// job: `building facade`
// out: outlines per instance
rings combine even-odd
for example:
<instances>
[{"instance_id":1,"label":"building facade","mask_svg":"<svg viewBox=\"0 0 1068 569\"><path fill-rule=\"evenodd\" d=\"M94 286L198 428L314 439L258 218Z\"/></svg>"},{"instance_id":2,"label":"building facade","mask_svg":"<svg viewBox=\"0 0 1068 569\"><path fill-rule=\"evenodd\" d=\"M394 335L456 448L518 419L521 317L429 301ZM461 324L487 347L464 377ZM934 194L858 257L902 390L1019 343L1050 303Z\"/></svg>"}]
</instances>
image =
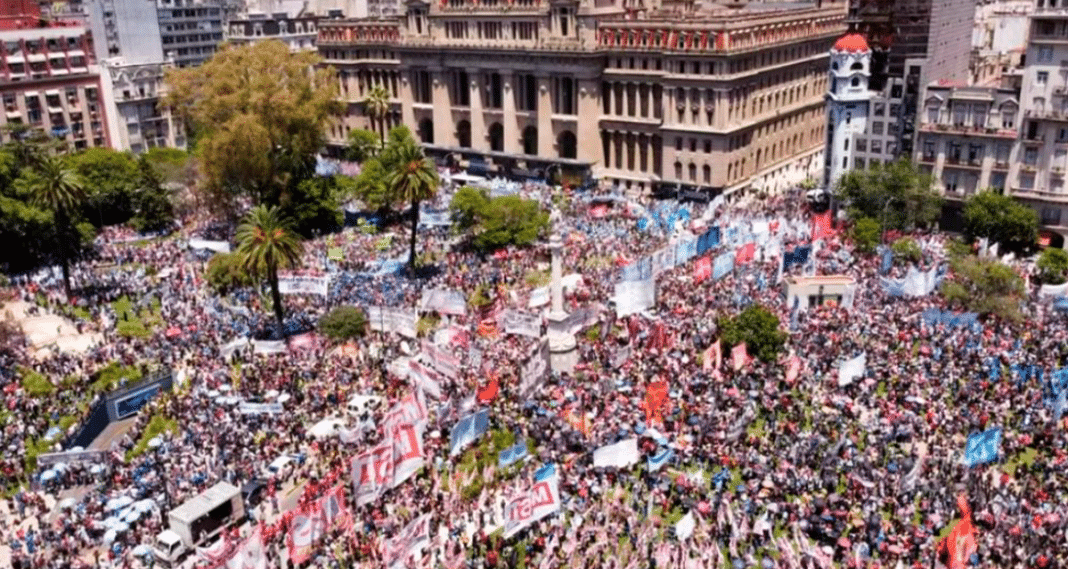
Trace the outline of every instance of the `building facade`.
<instances>
[{"instance_id":1,"label":"building facade","mask_svg":"<svg viewBox=\"0 0 1068 569\"><path fill-rule=\"evenodd\" d=\"M224 3L218 0L158 0L157 7L159 28L164 56L179 67L198 66L212 57L223 40Z\"/></svg>"},{"instance_id":2,"label":"building facade","mask_svg":"<svg viewBox=\"0 0 1068 569\"><path fill-rule=\"evenodd\" d=\"M277 40L286 43L292 52L316 50L315 43L317 35L317 23L321 17L313 15L290 16L285 13L269 14L249 14L246 18L232 19L227 23L227 40L235 44L247 44L269 40Z\"/></svg>"},{"instance_id":3,"label":"building facade","mask_svg":"<svg viewBox=\"0 0 1068 569\"><path fill-rule=\"evenodd\" d=\"M110 146L106 109L103 101L100 71L95 61L91 34L84 26L29 29L0 32L0 94L5 112L0 121L0 142L8 142L11 135L6 127L21 125L43 131L65 141L71 150Z\"/></svg>"},{"instance_id":4,"label":"building facade","mask_svg":"<svg viewBox=\"0 0 1068 569\"><path fill-rule=\"evenodd\" d=\"M329 133L332 144L343 145L351 128L371 128L362 103L371 87L382 84L392 96L385 127L406 123L432 154L459 156L462 161L484 163L489 170L511 171L591 169L594 174L635 192L671 189L729 191L745 188L775 189L821 173L826 121L824 107L828 50L844 30L843 3L765 5L766 10L689 8L687 13L647 10L641 18L628 18L628 8L611 0L483 2L452 0L440 3L409 2L402 18L377 20L333 20L320 22L318 48L326 63L338 71L348 115Z\"/></svg>"},{"instance_id":5,"label":"building facade","mask_svg":"<svg viewBox=\"0 0 1068 569\"><path fill-rule=\"evenodd\" d=\"M127 63L121 58L113 58L103 62L102 81L104 85L104 99L108 109L109 130L112 134L112 147L139 153L155 147L184 148L186 144L181 122L173 119L169 109L159 103L165 92L164 73L171 65L164 63Z\"/></svg>"},{"instance_id":6,"label":"building facade","mask_svg":"<svg viewBox=\"0 0 1068 569\"><path fill-rule=\"evenodd\" d=\"M916 159L922 170L931 174L936 187L951 201L962 201L978 192L990 189L1002 193L1006 190L1011 159L1020 123L1019 92L1015 89L983 86L957 87L932 84L926 90L918 137Z\"/></svg>"}]
</instances>

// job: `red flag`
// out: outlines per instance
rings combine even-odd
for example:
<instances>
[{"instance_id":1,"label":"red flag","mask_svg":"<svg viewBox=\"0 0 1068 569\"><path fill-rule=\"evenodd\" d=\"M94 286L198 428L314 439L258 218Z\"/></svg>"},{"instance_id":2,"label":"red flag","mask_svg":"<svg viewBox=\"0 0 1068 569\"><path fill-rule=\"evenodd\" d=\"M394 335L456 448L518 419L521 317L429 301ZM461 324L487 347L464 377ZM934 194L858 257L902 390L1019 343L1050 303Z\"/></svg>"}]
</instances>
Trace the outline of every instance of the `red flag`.
<instances>
[{"instance_id":1,"label":"red flag","mask_svg":"<svg viewBox=\"0 0 1068 569\"><path fill-rule=\"evenodd\" d=\"M801 360L795 355L789 359L786 374L786 381L792 385L798 378L801 368Z\"/></svg>"},{"instance_id":2,"label":"red flag","mask_svg":"<svg viewBox=\"0 0 1068 569\"><path fill-rule=\"evenodd\" d=\"M755 252L755 243L750 242L739 247L736 251L735 265L743 265L753 260Z\"/></svg>"},{"instance_id":3,"label":"red flag","mask_svg":"<svg viewBox=\"0 0 1068 569\"><path fill-rule=\"evenodd\" d=\"M774 220L769 223L769 229L772 234L777 234L779 227L779 222L778 220Z\"/></svg>"},{"instance_id":4,"label":"red flag","mask_svg":"<svg viewBox=\"0 0 1068 569\"><path fill-rule=\"evenodd\" d=\"M824 238L828 238L834 235L834 231L832 224L831 211L829 210L821 214L817 214L813 215L812 220L811 241L816 241Z\"/></svg>"},{"instance_id":5,"label":"red flag","mask_svg":"<svg viewBox=\"0 0 1068 569\"><path fill-rule=\"evenodd\" d=\"M495 399L499 391L499 379L493 374L491 381L485 386L479 389L477 393L477 398L480 403L489 403Z\"/></svg>"},{"instance_id":6,"label":"red flag","mask_svg":"<svg viewBox=\"0 0 1068 569\"><path fill-rule=\"evenodd\" d=\"M598 218L605 217L608 212L608 207L605 205L599 205L591 208L589 211L590 216L594 218Z\"/></svg>"},{"instance_id":7,"label":"red flag","mask_svg":"<svg viewBox=\"0 0 1068 569\"><path fill-rule=\"evenodd\" d=\"M948 566L952 569L964 569L970 558L977 550L977 543L975 535L975 529L971 517L971 509L964 494L957 497L957 506L961 513L961 519L954 527L947 536L938 543L938 552L940 556L945 555L948 559Z\"/></svg>"},{"instance_id":8,"label":"red flag","mask_svg":"<svg viewBox=\"0 0 1068 569\"><path fill-rule=\"evenodd\" d=\"M712 276L712 266L710 257L704 256L698 259L694 265L694 273L693 278L695 283L699 283Z\"/></svg>"},{"instance_id":9,"label":"red flag","mask_svg":"<svg viewBox=\"0 0 1068 569\"><path fill-rule=\"evenodd\" d=\"M747 351L746 343L742 342L734 347L732 350L732 358L734 371L738 371L744 367L748 362L749 358Z\"/></svg>"},{"instance_id":10,"label":"red flag","mask_svg":"<svg viewBox=\"0 0 1068 569\"><path fill-rule=\"evenodd\" d=\"M647 424L650 425L657 423L663 424L663 414L666 409L668 401L668 386L666 382L660 381L647 384L644 406Z\"/></svg>"}]
</instances>

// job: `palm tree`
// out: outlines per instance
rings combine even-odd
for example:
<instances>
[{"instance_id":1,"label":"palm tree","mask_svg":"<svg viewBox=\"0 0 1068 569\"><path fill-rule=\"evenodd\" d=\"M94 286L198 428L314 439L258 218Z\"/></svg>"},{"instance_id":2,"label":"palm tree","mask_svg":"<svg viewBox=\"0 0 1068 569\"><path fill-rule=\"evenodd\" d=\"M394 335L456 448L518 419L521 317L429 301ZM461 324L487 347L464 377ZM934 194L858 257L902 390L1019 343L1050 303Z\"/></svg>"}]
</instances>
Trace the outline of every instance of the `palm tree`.
<instances>
[{"instance_id":1,"label":"palm tree","mask_svg":"<svg viewBox=\"0 0 1068 569\"><path fill-rule=\"evenodd\" d=\"M434 198L438 190L439 180L436 168L432 161L425 156L420 146L414 143L406 143L398 149L398 168L390 173L387 183L393 201L411 204L412 214L409 267L414 269L415 261L415 250L419 217L419 205L421 201Z\"/></svg>"},{"instance_id":2,"label":"palm tree","mask_svg":"<svg viewBox=\"0 0 1068 569\"><path fill-rule=\"evenodd\" d=\"M381 86L374 86L368 93L364 101L365 111L372 122L378 120L380 127L380 136L382 145L384 146L386 134L385 118L390 109L390 94Z\"/></svg>"},{"instance_id":3,"label":"palm tree","mask_svg":"<svg viewBox=\"0 0 1068 569\"><path fill-rule=\"evenodd\" d=\"M71 299L70 274L70 259L81 238L73 231L72 216L86 197L85 180L58 156L43 155L34 160L34 166L20 182L23 188L31 197L31 202L37 207L53 212L56 229L57 243L56 250L60 258L66 297Z\"/></svg>"},{"instance_id":4,"label":"palm tree","mask_svg":"<svg viewBox=\"0 0 1068 569\"><path fill-rule=\"evenodd\" d=\"M237 252L245 268L253 275L265 275L271 288L272 300L276 320L278 337L283 338L283 322L284 316L278 282L278 269L295 266L299 261L304 246L292 229L292 221L281 216L278 209L274 207L260 205L249 211L242 224L237 227L236 237L238 244Z\"/></svg>"}]
</instances>

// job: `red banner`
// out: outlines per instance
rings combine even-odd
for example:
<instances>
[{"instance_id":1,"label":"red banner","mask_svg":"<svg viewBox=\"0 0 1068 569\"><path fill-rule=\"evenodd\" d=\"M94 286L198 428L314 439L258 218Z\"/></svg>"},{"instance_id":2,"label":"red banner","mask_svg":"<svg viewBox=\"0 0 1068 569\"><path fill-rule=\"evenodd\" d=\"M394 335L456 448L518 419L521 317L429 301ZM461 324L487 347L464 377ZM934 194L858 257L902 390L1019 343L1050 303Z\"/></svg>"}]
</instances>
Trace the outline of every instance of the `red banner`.
<instances>
[{"instance_id":1,"label":"red banner","mask_svg":"<svg viewBox=\"0 0 1068 569\"><path fill-rule=\"evenodd\" d=\"M699 283L711 277L712 273L712 266L711 259L707 256L702 256L694 263L694 273L693 277L695 282Z\"/></svg>"},{"instance_id":2,"label":"red banner","mask_svg":"<svg viewBox=\"0 0 1068 569\"><path fill-rule=\"evenodd\" d=\"M748 263L753 260L755 253L755 243L750 242L743 245L736 250L735 265L743 265Z\"/></svg>"},{"instance_id":3,"label":"red banner","mask_svg":"<svg viewBox=\"0 0 1068 569\"><path fill-rule=\"evenodd\" d=\"M646 389L646 393L644 403L644 407L647 425L651 426L655 423L663 424L663 414L667 410L669 399L669 391L667 383L662 381L657 381L649 384Z\"/></svg>"},{"instance_id":4,"label":"red banner","mask_svg":"<svg viewBox=\"0 0 1068 569\"><path fill-rule=\"evenodd\" d=\"M829 210L821 214L815 214L812 218L812 224L811 239L813 242L824 238L831 238L834 234L834 230L832 226L832 222L831 211Z\"/></svg>"},{"instance_id":5,"label":"red banner","mask_svg":"<svg viewBox=\"0 0 1068 569\"><path fill-rule=\"evenodd\" d=\"M954 527L947 536L938 543L938 552L940 557L948 558L948 565L950 569L964 569L969 562L970 558L977 550L977 543L975 535L975 529L971 517L971 509L964 494L957 497L957 506L961 513L961 519Z\"/></svg>"}]
</instances>

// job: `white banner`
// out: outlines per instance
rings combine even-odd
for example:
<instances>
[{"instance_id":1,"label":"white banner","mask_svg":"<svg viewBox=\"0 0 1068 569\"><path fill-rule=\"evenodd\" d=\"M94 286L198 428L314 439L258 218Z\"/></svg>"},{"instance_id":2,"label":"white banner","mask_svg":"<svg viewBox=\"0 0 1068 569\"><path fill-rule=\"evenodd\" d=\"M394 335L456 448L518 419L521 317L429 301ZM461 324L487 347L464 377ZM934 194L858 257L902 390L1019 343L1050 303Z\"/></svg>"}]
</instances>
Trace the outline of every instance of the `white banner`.
<instances>
[{"instance_id":1,"label":"white banner","mask_svg":"<svg viewBox=\"0 0 1068 569\"><path fill-rule=\"evenodd\" d=\"M1039 290L1039 296L1053 296L1058 297L1068 295L1068 282L1060 285L1042 285Z\"/></svg>"},{"instance_id":2,"label":"white banner","mask_svg":"<svg viewBox=\"0 0 1068 569\"><path fill-rule=\"evenodd\" d=\"M440 347L429 341L424 339L421 344L421 359L432 366L443 375L451 379L455 379L458 376L461 363L458 357L450 353L447 349Z\"/></svg>"},{"instance_id":3,"label":"white banner","mask_svg":"<svg viewBox=\"0 0 1068 569\"><path fill-rule=\"evenodd\" d=\"M329 295L329 275L314 276L289 274L290 275L279 275L278 281L279 291L282 294L313 294L323 296Z\"/></svg>"},{"instance_id":4,"label":"white banner","mask_svg":"<svg viewBox=\"0 0 1068 569\"><path fill-rule=\"evenodd\" d=\"M838 372L838 386L844 386L848 385L858 378L865 374L866 364L866 352L844 362L840 366Z\"/></svg>"},{"instance_id":5,"label":"white banner","mask_svg":"<svg viewBox=\"0 0 1068 569\"><path fill-rule=\"evenodd\" d=\"M521 493L506 504L504 512L505 523L503 537L507 540L517 533L541 519L559 511L561 507L558 486L558 475L553 475L535 484L526 492Z\"/></svg>"},{"instance_id":6,"label":"white banner","mask_svg":"<svg viewBox=\"0 0 1068 569\"><path fill-rule=\"evenodd\" d=\"M462 316L466 314L466 300L462 293L458 291L449 289L432 289L434 290L424 291L420 301L420 311L425 312L434 311L445 314Z\"/></svg>"},{"instance_id":7,"label":"white banner","mask_svg":"<svg viewBox=\"0 0 1068 569\"><path fill-rule=\"evenodd\" d=\"M636 464L640 461L640 457L637 444L638 438L631 438L612 444L601 447L595 450L593 454L593 461L594 467L607 467L624 468Z\"/></svg>"},{"instance_id":8,"label":"white banner","mask_svg":"<svg viewBox=\"0 0 1068 569\"><path fill-rule=\"evenodd\" d=\"M543 340L537 346L535 350L524 364L521 371L520 394L525 395L529 394L531 390L542 382L547 375L550 365L550 357L547 340Z\"/></svg>"},{"instance_id":9,"label":"white banner","mask_svg":"<svg viewBox=\"0 0 1068 569\"><path fill-rule=\"evenodd\" d=\"M513 334L536 338L541 337L541 317L537 315L527 313L512 309L506 309L499 314L497 321L499 327L503 329L506 334Z\"/></svg>"},{"instance_id":10,"label":"white banner","mask_svg":"<svg viewBox=\"0 0 1068 569\"><path fill-rule=\"evenodd\" d=\"M288 349L284 340L271 341L265 340L252 340L251 342L254 348L254 353L259 354L276 354L283 353Z\"/></svg>"},{"instance_id":11,"label":"white banner","mask_svg":"<svg viewBox=\"0 0 1068 569\"><path fill-rule=\"evenodd\" d=\"M226 564L227 569L267 569L267 564L260 526L257 525L247 539L244 540L231 559Z\"/></svg>"},{"instance_id":12,"label":"white banner","mask_svg":"<svg viewBox=\"0 0 1068 569\"><path fill-rule=\"evenodd\" d=\"M550 292L549 287L539 287L531 291L530 298L528 302L528 308L534 309L543 306L548 305L550 301Z\"/></svg>"},{"instance_id":13,"label":"white banner","mask_svg":"<svg viewBox=\"0 0 1068 569\"><path fill-rule=\"evenodd\" d=\"M367 322L372 330L387 333L396 333L412 339L417 338L417 329L418 315L413 311L397 308L372 306L367 308Z\"/></svg>"},{"instance_id":14,"label":"white banner","mask_svg":"<svg viewBox=\"0 0 1068 569\"><path fill-rule=\"evenodd\" d=\"M434 370L415 360L410 360L408 378L414 383L417 388L421 389L428 395L439 401L442 397L439 376Z\"/></svg>"},{"instance_id":15,"label":"white banner","mask_svg":"<svg viewBox=\"0 0 1068 569\"><path fill-rule=\"evenodd\" d=\"M238 412L242 414L281 414L283 411L283 406L279 403L257 403L243 402L238 405Z\"/></svg>"},{"instance_id":16,"label":"white banner","mask_svg":"<svg viewBox=\"0 0 1068 569\"><path fill-rule=\"evenodd\" d=\"M425 464L425 455L422 440L422 430L417 428L412 422L392 425L391 434L393 453L393 478L390 487L394 488L405 481L417 472Z\"/></svg>"},{"instance_id":17,"label":"white banner","mask_svg":"<svg viewBox=\"0 0 1068 569\"><path fill-rule=\"evenodd\" d=\"M430 526L429 528L430 514L424 514L411 522L391 539L386 539L383 548L383 557L387 568L394 569L402 569L409 566L421 566L417 561L422 557L420 549L429 543ZM414 562L408 563L411 558L415 558Z\"/></svg>"},{"instance_id":18,"label":"white banner","mask_svg":"<svg viewBox=\"0 0 1068 569\"><path fill-rule=\"evenodd\" d=\"M616 304L617 318L641 312L655 305L655 280L651 278L645 280L620 282L615 285L615 295L613 299Z\"/></svg>"},{"instance_id":19,"label":"white banner","mask_svg":"<svg viewBox=\"0 0 1068 569\"><path fill-rule=\"evenodd\" d=\"M217 253L229 253L231 249L230 243L223 241L216 241L193 238L188 239L188 247L191 249L201 249L210 250Z\"/></svg>"},{"instance_id":20,"label":"white banner","mask_svg":"<svg viewBox=\"0 0 1068 569\"><path fill-rule=\"evenodd\" d=\"M357 506L373 503L391 485L393 478L393 446L392 441L388 441L355 456L351 461L354 490L354 494Z\"/></svg>"}]
</instances>

